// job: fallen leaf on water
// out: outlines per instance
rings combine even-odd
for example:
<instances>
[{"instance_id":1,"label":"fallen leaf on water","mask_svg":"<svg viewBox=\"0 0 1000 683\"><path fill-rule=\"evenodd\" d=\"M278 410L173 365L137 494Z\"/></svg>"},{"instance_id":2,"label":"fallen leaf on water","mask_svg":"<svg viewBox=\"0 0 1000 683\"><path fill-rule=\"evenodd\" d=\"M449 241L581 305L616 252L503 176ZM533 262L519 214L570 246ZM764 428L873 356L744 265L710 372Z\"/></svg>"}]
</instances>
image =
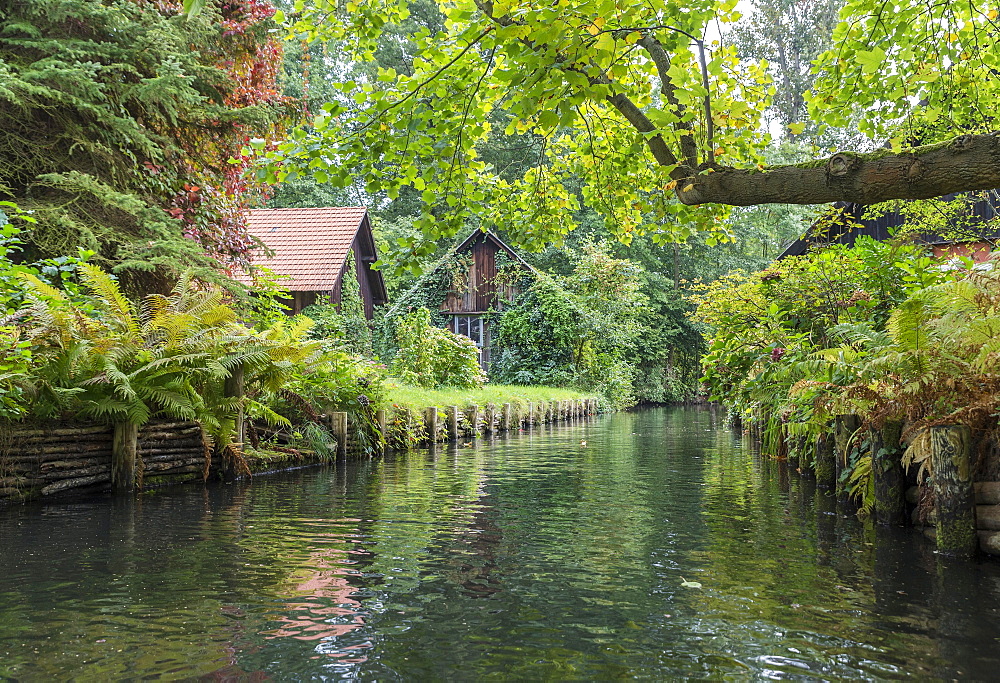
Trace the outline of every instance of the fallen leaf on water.
<instances>
[{"instance_id":1,"label":"fallen leaf on water","mask_svg":"<svg viewBox=\"0 0 1000 683\"><path fill-rule=\"evenodd\" d=\"M700 589L702 588L702 584L698 582L691 581L687 581L684 577L681 577L682 580L681 587Z\"/></svg>"}]
</instances>

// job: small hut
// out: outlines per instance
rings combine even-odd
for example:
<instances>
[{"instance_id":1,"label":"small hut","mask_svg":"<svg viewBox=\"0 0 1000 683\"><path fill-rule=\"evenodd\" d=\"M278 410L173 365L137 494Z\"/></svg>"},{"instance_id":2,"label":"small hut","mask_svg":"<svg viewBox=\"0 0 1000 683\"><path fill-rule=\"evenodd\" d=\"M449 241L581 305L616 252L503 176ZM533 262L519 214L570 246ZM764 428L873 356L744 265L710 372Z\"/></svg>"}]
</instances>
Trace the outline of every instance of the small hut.
<instances>
[{"instance_id":1,"label":"small hut","mask_svg":"<svg viewBox=\"0 0 1000 683\"><path fill-rule=\"evenodd\" d=\"M423 306L431 310L436 323L471 339L479 349L480 365L485 371L489 370L491 338L490 321L492 316L520 294L527 277L533 278L537 273L522 257L492 232L477 231L449 251L411 290L401 297L390 314L404 312L408 308Z\"/></svg>"},{"instance_id":2,"label":"small hut","mask_svg":"<svg viewBox=\"0 0 1000 683\"><path fill-rule=\"evenodd\" d=\"M274 255L259 255L254 265L267 267L279 276L287 276L278 283L289 291L292 297L285 301L294 315L313 303L340 304L345 277L355 277L358 281L366 319L372 320L374 307L387 303L387 292L381 272L373 269L372 264L378 259L367 209L363 207L323 207L307 208L258 209L250 211L248 218L248 231L263 243ZM353 272L347 273L347 267L353 254ZM249 274L240 279L249 282Z\"/></svg>"},{"instance_id":3,"label":"small hut","mask_svg":"<svg viewBox=\"0 0 1000 683\"><path fill-rule=\"evenodd\" d=\"M854 203L838 202L833 205L841 214L832 220L820 220L813 224L804 235L790 244L777 258L806 254L811 246L835 243L853 245L857 237L868 236L880 241L888 240L898 229L906 224L906 218L899 211L888 211L874 219L864 216L866 206ZM935 257L948 256L970 257L980 262L988 258L994 244L1000 241L1000 232L996 220L1000 213L1000 191L992 190L971 204L966 224L952 235L915 234L910 237L915 243L925 245ZM941 198L946 201L961 199L958 195L951 194Z\"/></svg>"}]
</instances>

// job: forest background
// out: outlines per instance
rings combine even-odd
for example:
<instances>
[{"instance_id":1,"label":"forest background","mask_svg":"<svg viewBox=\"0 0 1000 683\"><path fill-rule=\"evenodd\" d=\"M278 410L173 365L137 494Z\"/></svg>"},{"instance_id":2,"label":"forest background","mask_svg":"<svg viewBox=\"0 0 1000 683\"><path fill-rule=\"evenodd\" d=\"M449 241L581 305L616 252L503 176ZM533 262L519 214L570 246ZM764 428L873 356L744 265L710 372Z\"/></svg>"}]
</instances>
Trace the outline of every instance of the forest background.
<instances>
[{"instance_id":1,"label":"forest background","mask_svg":"<svg viewBox=\"0 0 1000 683\"><path fill-rule=\"evenodd\" d=\"M490 376L503 383L568 385L609 395L617 405L690 400L702 394L700 357L705 353L704 325L691 319L690 289L697 283L710 282L735 269L755 271L765 267L820 214L822 209L791 205L742 206L727 216L723 230L708 230L694 222L679 231L676 226L623 236L608 226L606 217L579 200L570 221L576 228L559 234L544 247L521 251L528 263L552 277L516 302L508 302L509 314L498 328L497 347L516 347L515 353L498 354ZM827 128L821 135L809 119L803 94L812 85L811 62L829 46L841 3L836 1L802 3L783 0L755 0L748 4L747 19L720 38L747 60L765 60L771 65L774 103L765 113L766 124L776 135L766 155L772 163L800 162L831 146L856 147L862 139L856 130ZM409 17L385 27L369 62L357 62L334 41L287 43L281 80L286 95L296 102L305 125L333 101L358 106L343 84L378 84L380 72L412 75L420 37L445 31L446 16L433 0L408 2ZM391 302L396 302L416 285L422 274L445 261L455 239L442 238L430 249L414 249L422 239L423 185L404 186L391 199L388 192L369 193L359 181L340 188L324 172L295 174L278 186L268 205L273 208L348 205L370 206ZM543 133L504 131L511 115L496 111L494 132L478 154L512 185L528 176L547 143ZM482 215L468 219L458 233L459 240L474 229L489 228L510 244L522 245L521 229L491 223ZM573 175L565 182L578 196L585 180ZM294 2L276 3L291 16L296 11ZM314 307L306 313L325 320L330 314ZM447 213L449 204L439 200L435 213ZM411 296L406 306L422 305ZM587 349L585 354L573 351L580 344ZM391 357L395 349L379 348Z\"/></svg>"}]
</instances>

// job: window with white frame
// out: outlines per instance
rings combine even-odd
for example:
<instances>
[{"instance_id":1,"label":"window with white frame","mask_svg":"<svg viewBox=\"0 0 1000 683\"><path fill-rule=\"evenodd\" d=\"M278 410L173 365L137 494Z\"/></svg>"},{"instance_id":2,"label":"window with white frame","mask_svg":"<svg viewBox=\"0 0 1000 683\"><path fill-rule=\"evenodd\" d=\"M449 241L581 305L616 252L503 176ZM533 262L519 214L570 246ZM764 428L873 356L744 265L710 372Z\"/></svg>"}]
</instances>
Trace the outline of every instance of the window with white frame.
<instances>
[{"instance_id":1,"label":"window with white frame","mask_svg":"<svg viewBox=\"0 0 1000 683\"><path fill-rule=\"evenodd\" d=\"M454 331L458 334L468 337L475 343L477 347L482 348L485 342L484 327L484 322L481 316L456 315L453 322L454 326Z\"/></svg>"}]
</instances>

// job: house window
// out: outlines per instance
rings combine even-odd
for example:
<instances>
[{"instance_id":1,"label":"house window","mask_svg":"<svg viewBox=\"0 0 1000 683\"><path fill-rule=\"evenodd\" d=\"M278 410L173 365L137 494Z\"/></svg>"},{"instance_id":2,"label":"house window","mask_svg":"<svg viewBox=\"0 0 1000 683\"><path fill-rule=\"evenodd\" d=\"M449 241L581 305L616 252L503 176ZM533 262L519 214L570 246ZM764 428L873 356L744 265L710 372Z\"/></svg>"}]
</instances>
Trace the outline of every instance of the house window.
<instances>
[{"instance_id":1,"label":"house window","mask_svg":"<svg viewBox=\"0 0 1000 683\"><path fill-rule=\"evenodd\" d=\"M456 333L470 338L480 349L484 346L483 320L481 316L471 316L457 315L454 321L454 329Z\"/></svg>"},{"instance_id":2,"label":"house window","mask_svg":"<svg viewBox=\"0 0 1000 683\"><path fill-rule=\"evenodd\" d=\"M484 371L488 371L490 355L490 345L488 325L481 315L455 315L452 322L453 331L472 340L478 348L480 365Z\"/></svg>"}]
</instances>

